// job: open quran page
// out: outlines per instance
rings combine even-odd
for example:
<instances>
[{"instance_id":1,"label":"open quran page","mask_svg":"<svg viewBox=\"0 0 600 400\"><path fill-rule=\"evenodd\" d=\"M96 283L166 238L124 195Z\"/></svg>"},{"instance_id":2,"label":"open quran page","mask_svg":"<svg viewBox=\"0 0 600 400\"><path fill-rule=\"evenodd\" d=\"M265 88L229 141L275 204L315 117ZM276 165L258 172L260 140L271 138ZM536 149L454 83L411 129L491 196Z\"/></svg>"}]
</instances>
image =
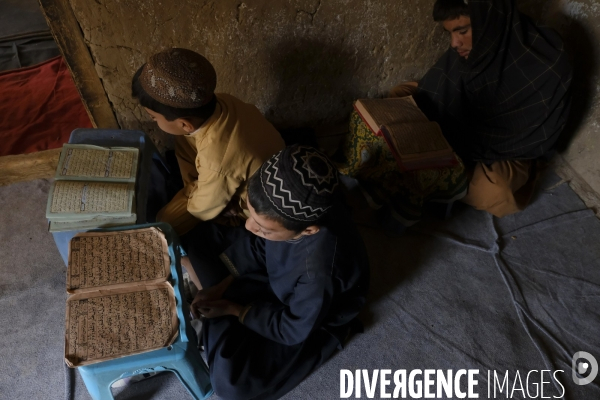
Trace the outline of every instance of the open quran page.
<instances>
[{"instance_id":1,"label":"open quran page","mask_svg":"<svg viewBox=\"0 0 600 400\"><path fill-rule=\"evenodd\" d=\"M391 139L397 152L402 157L421 156L425 153L445 151L451 154L452 150L444 137L438 124L434 122L414 122L410 123L392 123L384 126L384 129Z\"/></svg>"},{"instance_id":2,"label":"open quran page","mask_svg":"<svg viewBox=\"0 0 600 400\"><path fill-rule=\"evenodd\" d=\"M427 118L418 107L412 97L411 95L407 97L383 99L361 99L356 102L355 106L360 115L376 134L383 125L395 123L428 122Z\"/></svg>"},{"instance_id":3,"label":"open quran page","mask_svg":"<svg viewBox=\"0 0 600 400\"><path fill-rule=\"evenodd\" d=\"M68 298L66 309L65 357L67 365L75 367L158 349L172 344L178 335L178 322L174 292L170 284L164 282L159 284L130 288L75 294Z\"/></svg>"},{"instance_id":4,"label":"open quran page","mask_svg":"<svg viewBox=\"0 0 600 400\"><path fill-rule=\"evenodd\" d=\"M150 228L108 232L94 232L80 233L72 238L69 247L67 278L67 292L76 293L84 291L128 287L138 284L150 284L164 282L170 275L170 260L167 241L163 233L158 228Z\"/></svg>"},{"instance_id":5,"label":"open quran page","mask_svg":"<svg viewBox=\"0 0 600 400\"><path fill-rule=\"evenodd\" d=\"M65 144L60 157L55 178L58 179L98 180L103 180L126 181L133 182L136 176L139 150L135 148L105 148L97 146Z\"/></svg>"},{"instance_id":6,"label":"open quran page","mask_svg":"<svg viewBox=\"0 0 600 400\"><path fill-rule=\"evenodd\" d=\"M105 214L109 214L113 216L124 216L131 215L134 192L134 183L94 182L73 181L63 180L59 180L54 182L50 192L46 216L50 219L72 219L77 218L81 219L90 218L95 215Z\"/></svg>"}]
</instances>

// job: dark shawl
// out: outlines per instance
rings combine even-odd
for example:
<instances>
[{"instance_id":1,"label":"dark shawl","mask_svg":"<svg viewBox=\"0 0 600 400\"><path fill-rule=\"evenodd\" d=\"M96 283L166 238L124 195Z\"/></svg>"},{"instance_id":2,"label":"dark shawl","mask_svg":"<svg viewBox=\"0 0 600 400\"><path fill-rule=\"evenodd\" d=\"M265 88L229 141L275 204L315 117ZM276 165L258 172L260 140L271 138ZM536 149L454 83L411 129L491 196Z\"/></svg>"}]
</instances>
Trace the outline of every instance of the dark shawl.
<instances>
[{"instance_id":1,"label":"dark shawl","mask_svg":"<svg viewBox=\"0 0 600 400\"><path fill-rule=\"evenodd\" d=\"M489 164L494 161L512 159L534 159L547 153L554 144L565 124L570 104L569 88L572 76L571 67L561 39L557 33L551 29L537 26L528 17L517 10L514 0L470 0L469 5L473 37L473 47L467 60L460 57L454 49L449 49L427 73L419 83L419 89L415 96L415 100L430 119L438 122L450 143L465 162L481 161Z\"/></svg>"}]
</instances>

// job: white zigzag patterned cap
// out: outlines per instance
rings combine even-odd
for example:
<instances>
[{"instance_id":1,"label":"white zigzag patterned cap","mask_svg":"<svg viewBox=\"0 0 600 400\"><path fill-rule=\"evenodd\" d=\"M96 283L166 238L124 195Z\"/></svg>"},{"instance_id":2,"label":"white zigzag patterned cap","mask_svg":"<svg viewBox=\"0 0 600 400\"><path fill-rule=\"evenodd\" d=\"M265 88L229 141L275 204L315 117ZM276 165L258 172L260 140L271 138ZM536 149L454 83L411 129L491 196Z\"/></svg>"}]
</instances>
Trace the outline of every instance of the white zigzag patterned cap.
<instances>
[{"instance_id":1,"label":"white zigzag patterned cap","mask_svg":"<svg viewBox=\"0 0 600 400\"><path fill-rule=\"evenodd\" d=\"M339 182L338 172L326 155L311 147L295 145L286 148L273 156L261 166L260 174L261 184L265 193L279 215L292 220L309 222L318 220L331 208L333 201L333 194Z\"/></svg>"}]
</instances>

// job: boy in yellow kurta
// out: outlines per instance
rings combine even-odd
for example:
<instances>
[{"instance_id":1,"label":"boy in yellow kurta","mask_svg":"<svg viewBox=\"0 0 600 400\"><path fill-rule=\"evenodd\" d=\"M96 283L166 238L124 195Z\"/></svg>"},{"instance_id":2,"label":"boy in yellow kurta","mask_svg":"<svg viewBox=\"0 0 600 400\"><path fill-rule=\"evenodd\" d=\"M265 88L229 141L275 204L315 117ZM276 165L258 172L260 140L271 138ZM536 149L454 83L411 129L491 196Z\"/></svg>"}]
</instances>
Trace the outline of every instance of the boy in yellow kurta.
<instances>
[{"instance_id":1,"label":"boy in yellow kurta","mask_svg":"<svg viewBox=\"0 0 600 400\"><path fill-rule=\"evenodd\" d=\"M200 54L185 49L173 48L154 55L135 73L132 84L132 94L140 103L163 131L175 135L175 151L185 187L157 214L157 220L169 223L179 235L185 234L199 222L217 219L222 222L237 217L244 217L247 179L271 156L284 148L284 142L275 128L267 121L256 107L226 94L215 94L216 73L209 61Z\"/></svg>"}]
</instances>

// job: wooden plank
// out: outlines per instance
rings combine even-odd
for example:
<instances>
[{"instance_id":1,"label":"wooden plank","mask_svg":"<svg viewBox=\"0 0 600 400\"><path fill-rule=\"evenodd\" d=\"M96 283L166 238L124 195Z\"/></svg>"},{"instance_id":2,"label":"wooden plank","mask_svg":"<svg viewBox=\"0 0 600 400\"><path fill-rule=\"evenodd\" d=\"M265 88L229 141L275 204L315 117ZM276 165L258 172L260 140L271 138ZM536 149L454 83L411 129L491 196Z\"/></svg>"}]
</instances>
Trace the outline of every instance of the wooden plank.
<instances>
[{"instance_id":1,"label":"wooden plank","mask_svg":"<svg viewBox=\"0 0 600 400\"><path fill-rule=\"evenodd\" d=\"M39 0L42 10L57 44L70 71L85 108L95 128L116 129L120 128L101 82L98 76L89 50L85 43L81 30L68 0Z\"/></svg>"},{"instance_id":2,"label":"wooden plank","mask_svg":"<svg viewBox=\"0 0 600 400\"><path fill-rule=\"evenodd\" d=\"M0 157L0 186L8 185L13 183L37 179L50 178L54 176L57 167L60 154L62 148L55 149L20 155L12 155Z\"/></svg>"}]
</instances>

